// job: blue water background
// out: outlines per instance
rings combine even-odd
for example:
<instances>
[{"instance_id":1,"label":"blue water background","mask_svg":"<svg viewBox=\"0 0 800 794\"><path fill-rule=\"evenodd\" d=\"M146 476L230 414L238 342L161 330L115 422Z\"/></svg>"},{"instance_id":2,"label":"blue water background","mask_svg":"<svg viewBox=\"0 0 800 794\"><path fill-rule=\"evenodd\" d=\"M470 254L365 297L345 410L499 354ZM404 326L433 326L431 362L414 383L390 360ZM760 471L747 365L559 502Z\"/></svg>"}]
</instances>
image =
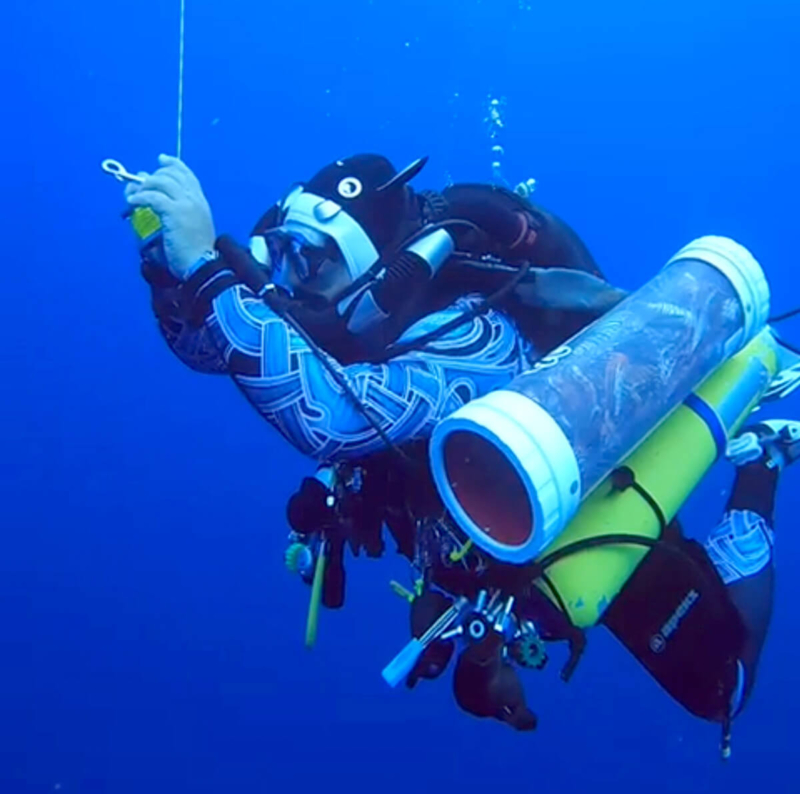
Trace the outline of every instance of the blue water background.
<instances>
[{"instance_id":1,"label":"blue water background","mask_svg":"<svg viewBox=\"0 0 800 794\"><path fill-rule=\"evenodd\" d=\"M778 584L775 617L755 697L736 726L733 761L719 763L717 728L695 720L669 699L610 636L598 629L571 685L558 682L559 650L547 672L524 679L541 728L532 736L471 719L455 709L448 678L409 692L387 690L379 672L407 638L407 611L387 585L406 571L397 557L349 563L347 609L323 615L317 649L309 654L302 645L307 592L283 568L285 501L311 466L254 413L228 379L193 374L172 357L155 329L118 185L99 170L101 159L115 157L133 170L154 170L158 152L175 153L178 2L12 2L4 7L2 148L3 334L0 403L0 794L149 794L345 790L349 792L515 791L794 792L796 784L800 570L798 472L787 473L778 501ZM491 141L484 121L489 98L504 99L503 172L511 182L532 176L539 180L538 199L578 229L613 282L635 289L693 236L728 234L751 248L768 272L776 311L797 304L797 255L800 5L795 2L521 2L517 0L313 0L309 3L188 0L184 156L203 182L220 230L245 238L256 218L292 183L329 161L358 151L380 151L401 166L424 154L432 157L417 186L439 188L449 179L491 181ZM717 520L732 473L720 464L690 503L686 524L701 535ZM800 415L800 400L790 399L770 412ZM800 324L784 330L800 342Z\"/></svg>"}]
</instances>

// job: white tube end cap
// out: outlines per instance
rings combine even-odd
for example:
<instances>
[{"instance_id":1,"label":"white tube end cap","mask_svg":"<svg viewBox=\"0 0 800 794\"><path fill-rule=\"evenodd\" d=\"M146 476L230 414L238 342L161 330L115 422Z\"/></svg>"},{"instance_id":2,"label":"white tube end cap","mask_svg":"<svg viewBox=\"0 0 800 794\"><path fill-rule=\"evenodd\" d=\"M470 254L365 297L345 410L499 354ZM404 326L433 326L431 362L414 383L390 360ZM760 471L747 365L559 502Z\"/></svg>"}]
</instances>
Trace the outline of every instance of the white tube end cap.
<instances>
[{"instance_id":1,"label":"white tube end cap","mask_svg":"<svg viewBox=\"0 0 800 794\"><path fill-rule=\"evenodd\" d=\"M726 276L737 293L743 310L744 318L744 332L740 347L744 347L766 326L770 310L770 293L769 286L762 268L752 254L743 246L729 238L720 236L704 236L689 243L670 259L666 266L682 260L699 260L717 269Z\"/></svg>"},{"instance_id":2,"label":"white tube end cap","mask_svg":"<svg viewBox=\"0 0 800 794\"><path fill-rule=\"evenodd\" d=\"M536 403L520 392L509 390L498 390L469 403L441 422L433 433L429 452L434 480L445 505L460 526L477 546L501 561L520 564L531 561L558 536L578 509L581 499L580 473L575 455L566 436L553 418ZM482 460L471 460L458 449L458 438L467 439L469 448L478 455L483 451Z\"/></svg>"}]
</instances>

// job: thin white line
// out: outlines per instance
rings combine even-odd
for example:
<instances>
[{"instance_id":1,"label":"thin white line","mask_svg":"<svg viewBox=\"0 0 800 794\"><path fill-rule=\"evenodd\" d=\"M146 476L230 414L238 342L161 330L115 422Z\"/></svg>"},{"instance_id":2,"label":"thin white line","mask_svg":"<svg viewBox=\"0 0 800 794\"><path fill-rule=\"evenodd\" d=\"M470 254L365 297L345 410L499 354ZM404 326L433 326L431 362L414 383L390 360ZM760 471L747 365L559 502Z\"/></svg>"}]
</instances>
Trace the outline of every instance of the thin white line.
<instances>
[{"instance_id":1,"label":"thin white line","mask_svg":"<svg viewBox=\"0 0 800 794\"><path fill-rule=\"evenodd\" d=\"M185 0L181 0L180 17L179 52L178 102L177 115L177 157L181 159L182 149L183 106L184 78L184 56L185 34Z\"/></svg>"}]
</instances>

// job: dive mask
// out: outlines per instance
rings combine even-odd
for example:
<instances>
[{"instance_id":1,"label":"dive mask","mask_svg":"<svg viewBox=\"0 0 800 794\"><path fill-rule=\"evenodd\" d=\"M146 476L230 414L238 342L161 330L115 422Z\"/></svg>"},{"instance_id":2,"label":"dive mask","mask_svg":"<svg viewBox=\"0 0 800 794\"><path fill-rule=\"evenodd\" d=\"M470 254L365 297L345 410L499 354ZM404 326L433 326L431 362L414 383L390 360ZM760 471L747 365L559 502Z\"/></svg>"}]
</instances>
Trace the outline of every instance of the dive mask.
<instances>
[{"instance_id":1,"label":"dive mask","mask_svg":"<svg viewBox=\"0 0 800 794\"><path fill-rule=\"evenodd\" d=\"M261 263L269 267L273 283L292 293L299 289L305 289L309 291L326 291L336 283L348 278L348 270L339 248L332 238L310 228L281 226L267 231L262 235L265 245L259 245L261 256L256 255L257 260L265 259Z\"/></svg>"}]
</instances>

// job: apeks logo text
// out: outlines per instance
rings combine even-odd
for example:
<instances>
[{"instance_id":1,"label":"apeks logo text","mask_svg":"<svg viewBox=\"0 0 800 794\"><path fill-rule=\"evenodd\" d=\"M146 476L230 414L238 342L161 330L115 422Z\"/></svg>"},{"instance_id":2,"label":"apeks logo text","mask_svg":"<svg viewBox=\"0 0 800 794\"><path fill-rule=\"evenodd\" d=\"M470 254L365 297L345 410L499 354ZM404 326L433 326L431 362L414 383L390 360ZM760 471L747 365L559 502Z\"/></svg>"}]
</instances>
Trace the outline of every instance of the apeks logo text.
<instances>
[{"instance_id":1,"label":"apeks logo text","mask_svg":"<svg viewBox=\"0 0 800 794\"><path fill-rule=\"evenodd\" d=\"M657 633L651 637L649 645L652 652L658 654L662 653L666 648L668 641L678 628L685 617L699 599L700 595L696 590L692 589L687 594L673 613L661 628L659 633Z\"/></svg>"}]
</instances>

